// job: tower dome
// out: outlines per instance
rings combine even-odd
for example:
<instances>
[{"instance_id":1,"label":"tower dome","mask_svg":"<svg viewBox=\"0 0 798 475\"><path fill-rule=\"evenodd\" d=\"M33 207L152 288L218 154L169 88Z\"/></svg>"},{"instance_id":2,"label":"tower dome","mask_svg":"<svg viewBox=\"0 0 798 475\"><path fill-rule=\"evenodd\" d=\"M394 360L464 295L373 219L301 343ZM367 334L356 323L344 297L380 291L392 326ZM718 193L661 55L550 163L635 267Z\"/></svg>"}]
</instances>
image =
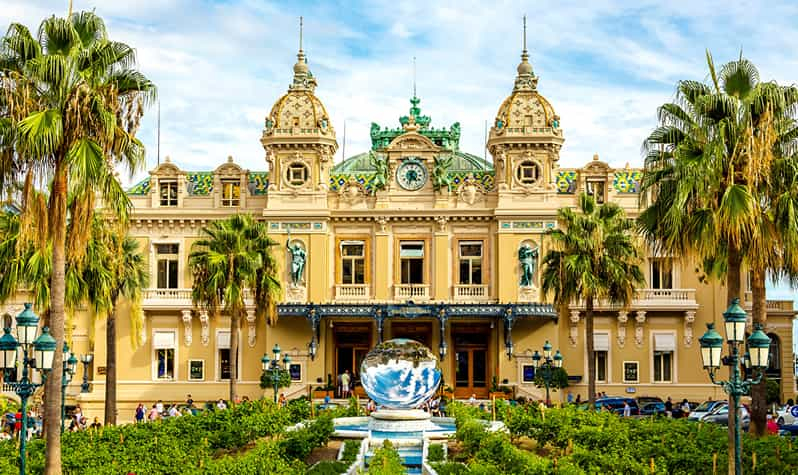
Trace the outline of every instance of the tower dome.
<instances>
[{"instance_id":1,"label":"tower dome","mask_svg":"<svg viewBox=\"0 0 798 475\"><path fill-rule=\"evenodd\" d=\"M320 99L314 94L317 83L308 65L306 56L302 48L302 25L300 19L300 41L297 61L293 67L293 82L288 86L288 91L275 102L265 121L264 137L277 133L281 134L293 131L301 131L303 135L316 134L335 139L335 132L326 109Z\"/></svg>"}]
</instances>

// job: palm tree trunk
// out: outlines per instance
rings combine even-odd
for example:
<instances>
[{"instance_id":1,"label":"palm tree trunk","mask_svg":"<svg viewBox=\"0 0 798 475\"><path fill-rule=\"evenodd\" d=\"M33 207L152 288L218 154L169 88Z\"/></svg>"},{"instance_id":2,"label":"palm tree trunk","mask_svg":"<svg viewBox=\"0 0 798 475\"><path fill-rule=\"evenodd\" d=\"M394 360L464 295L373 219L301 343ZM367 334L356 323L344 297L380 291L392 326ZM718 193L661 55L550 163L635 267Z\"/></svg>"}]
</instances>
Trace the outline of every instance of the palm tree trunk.
<instances>
[{"instance_id":1,"label":"palm tree trunk","mask_svg":"<svg viewBox=\"0 0 798 475\"><path fill-rule=\"evenodd\" d=\"M65 254L67 199L67 166L63 158L56 161L50 210L50 226L52 231L53 261L51 284L50 323L50 331L57 344L55 348L59 350L63 347L65 327ZM45 475L60 475L62 471L61 462L61 449L60 424L53 423L61 418L61 406L63 352L55 351L53 361L53 369L46 381L45 391L46 393L44 417L48 422L46 434Z\"/></svg>"},{"instance_id":2,"label":"palm tree trunk","mask_svg":"<svg viewBox=\"0 0 798 475\"><path fill-rule=\"evenodd\" d=\"M752 402L752 410L750 431L757 436L764 436L766 431L767 403L767 382L764 376L762 380L758 385L753 386L751 390ZM767 319L766 306L766 291L765 287L766 273L764 269L759 266L752 266L752 318L754 323L765 324Z\"/></svg>"},{"instance_id":3,"label":"palm tree trunk","mask_svg":"<svg viewBox=\"0 0 798 475\"><path fill-rule=\"evenodd\" d=\"M594 341L593 334L594 330L593 311L593 306L594 302L592 297L588 297L586 300L585 325L586 331L586 343L588 362L588 394L589 406L591 410L595 410L596 378L596 364L594 350Z\"/></svg>"},{"instance_id":4,"label":"palm tree trunk","mask_svg":"<svg viewBox=\"0 0 798 475\"><path fill-rule=\"evenodd\" d=\"M106 374L104 424L107 426L116 424L117 416L117 372L116 364L117 360L116 337L116 298L114 298L112 307L107 316L106 343Z\"/></svg>"},{"instance_id":5,"label":"palm tree trunk","mask_svg":"<svg viewBox=\"0 0 798 475\"><path fill-rule=\"evenodd\" d=\"M238 310L236 310L231 313L230 349L230 396L229 396L231 404L237 400L238 358L239 344L238 346L239 332L239 319L240 321Z\"/></svg>"},{"instance_id":6,"label":"palm tree trunk","mask_svg":"<svg viewBox=\"0 0 798 475\"><path fill-rule=\"evenodd\" d=\"M735 298L740 299L742 295L741 288L741 270L742 256L737 246L730 242L728 246L727 271L727 305L731 305L731 303ZM735 444L734 431L728 430L728 471L729 475L735 475L735 459L734 450ZM728 428L734 427L737 416L736 411L730 410L728 413ZM729 404L731 408L731 398L729 398Z\"/></svg>"}]
</instances>

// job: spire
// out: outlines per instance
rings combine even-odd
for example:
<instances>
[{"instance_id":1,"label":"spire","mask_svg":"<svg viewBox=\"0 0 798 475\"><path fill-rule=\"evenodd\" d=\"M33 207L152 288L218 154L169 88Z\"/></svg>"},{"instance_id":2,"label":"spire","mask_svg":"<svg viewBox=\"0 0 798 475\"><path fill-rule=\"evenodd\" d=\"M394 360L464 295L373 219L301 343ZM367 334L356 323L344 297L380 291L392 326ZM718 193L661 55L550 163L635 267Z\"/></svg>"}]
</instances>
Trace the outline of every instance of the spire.
<instances>
[{"instance_id":1,"label":"spire","mask_svg":"<svg viewBox=\"0 0 798 475\"><path fill-rule=\"evenodd\" d=\"M293 82L288 88L292 90L310 90L311 92L315 89L316 83L315 79L310 71L306 61L306 56L303 50L303 17L300 16L299 21L299 49L297 55L297 61L293 67L294 75Z\"/></svg>"},{"instance_id":2,"label":"spire","mask_svg":"<svg viewBox=\"0 0 798 475\"><path fill-rule=\"evenodd\" d=\"M514 92L521 91L535 91L537 83L537 78L534 74L532 66L529 62L529 56L527 48L526 36L527 32L526 15L523 16L523 35L522 46L521 61L517 68L517 76L515 82Z\"/></svg>"}]
</instances>

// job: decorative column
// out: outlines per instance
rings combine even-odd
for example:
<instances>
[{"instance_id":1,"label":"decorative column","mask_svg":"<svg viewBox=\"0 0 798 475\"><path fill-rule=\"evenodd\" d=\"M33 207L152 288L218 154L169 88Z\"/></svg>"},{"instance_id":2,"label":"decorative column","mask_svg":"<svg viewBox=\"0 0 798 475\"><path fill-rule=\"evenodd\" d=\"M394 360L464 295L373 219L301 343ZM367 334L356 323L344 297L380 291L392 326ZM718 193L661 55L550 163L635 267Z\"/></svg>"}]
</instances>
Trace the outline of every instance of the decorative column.
<instances>
[{"instance_id":1,"label":"decorative column","mask_svg":"<svg viewBox=\"0 0 798 475\"><path fill-rule=\"evenodd\" d=\"M449 257L450 239L450 233L447 226L448 218L444 216L435 217L436 229L433 235L433 255L434 259L430 271L430 299L441 301L452 299L451 292L449 284L452 280L450 275L451 273ZM442 196L438 194L435 196Z\"/></svg>"},{"instance_id":2,"label":"decorative column","mask_svg":"<svg viewBox=\"0 0 798 475\"><path fill-rule=\"evenodd\" d=\"M580 310L571 310L570 315L570 327L569 338L571 346L574 347L578 344L578 325L580 318Z\"/></svg>"},{"instance_id":3,"label":"decorative column","mask_svg":"<svg viewBox=\"0 0 798 475\"><path fill-rule=\"evenodd\" d=\"M636 322L635 331L635 342L638 347L643 347L643 325L646 319L646 311L638 310L635 318Z\"/></svg>"},{"instance_id":4,"label":"decorative column","mask_svg":"<svg viewBox=\"0 0 798 475\"><path fill-rule=\"evenodd\" d=\"M250 347L254 347L256 342L256 315L254 309L246 309L246 319L248 326L248 343Z\"/></svg>"},{"instance_id":5,"label":"decorative column","mask_svg":"<svg viewBox=\"0 0 798 475\"><path fill-rule=\"evenodd\" d=\"M693 325L695 321L696 311L692 310L685 311L684 330L684 345L689 348L692 344L693 338Z\"/></svg>"},{"instance_id":6,"label":"decorative column","mask_svg":"<svg viewBox=\"0 0 798 475\"><path fill-rule=\"evenodd\" d=\"M186 346L190 346L192 343L192 311L189 309L181 310L182 315L182 319L184 326L184 339Z\"/></svg>"},{"instance_id":7,"label":"decorative column","mask_svg":"<svg viewBox=\"0 0 798 475\"><path fill-rule=\"evenodd\" d=\"M199 315L201 326L201 341L204 346L208 346L210 340L209 333L209 316L207 310L200 310Z\"/></svg>"},{"instance_id":8,"label":"decorative column","mask_svg":"<svg viewBox=\"0 0 798 475\"><path fill-rule=\"evenodd\" d=\"M626 332L626 324L628 320L628 312L624 310L618 311L617 334L617 339L618 345L621 349L625 346Z\"/></svg>"}]
</instances>

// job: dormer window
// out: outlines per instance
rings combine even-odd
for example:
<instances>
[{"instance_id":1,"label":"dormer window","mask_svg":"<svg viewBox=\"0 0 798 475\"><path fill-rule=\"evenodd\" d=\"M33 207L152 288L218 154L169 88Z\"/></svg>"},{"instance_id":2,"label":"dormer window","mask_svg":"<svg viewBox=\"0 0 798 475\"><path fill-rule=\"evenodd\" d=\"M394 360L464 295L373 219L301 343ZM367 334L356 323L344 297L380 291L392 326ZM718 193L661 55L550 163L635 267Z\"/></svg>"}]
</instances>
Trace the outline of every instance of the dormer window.
<instances>
[{"instance_id":1,"label":"dormer window","mask_svg":"<svg viewBox=\"0 0 798 475\"><path fill-rule=\"evenodd\" d=\"M159 186L160 206L169 207L176 207L178 204L178 185L176 180L172 179L163 179L159 181Z\"/></svg>"},{"instance_id":2,"label":"dormer window","mask_svg":"<svg viewBox=\"0 0 798 475\"><path fill-rule=\"evenodd\" d=\"M588 195L593 196L597 204L604 204L606 200L606 180L598 179L588 179L586 183L586 190Z\"/></svg>"},{"instance_id":3,"label":"dormer window","mask_svg":"<svg viewBox=\"0 0 798 475\"><path fill-rule=\"evenodd\" d=\"M221 205L225 207L236 207L240 205L240 180L236 179L237 180L222 180L222 192Z\"/></svg>"}]
</instances>

